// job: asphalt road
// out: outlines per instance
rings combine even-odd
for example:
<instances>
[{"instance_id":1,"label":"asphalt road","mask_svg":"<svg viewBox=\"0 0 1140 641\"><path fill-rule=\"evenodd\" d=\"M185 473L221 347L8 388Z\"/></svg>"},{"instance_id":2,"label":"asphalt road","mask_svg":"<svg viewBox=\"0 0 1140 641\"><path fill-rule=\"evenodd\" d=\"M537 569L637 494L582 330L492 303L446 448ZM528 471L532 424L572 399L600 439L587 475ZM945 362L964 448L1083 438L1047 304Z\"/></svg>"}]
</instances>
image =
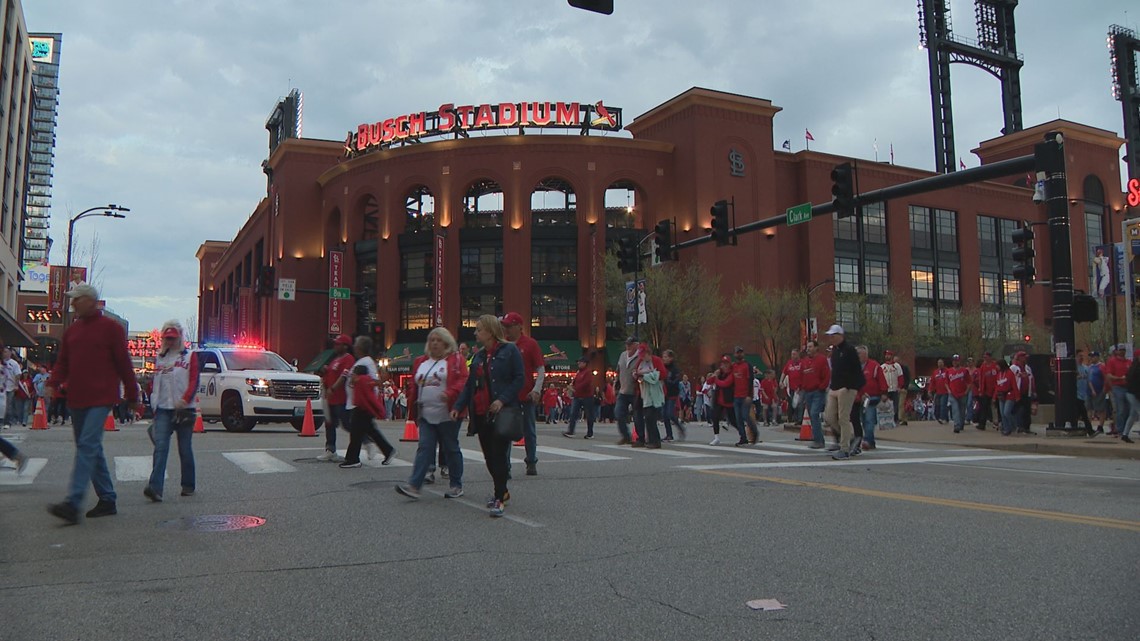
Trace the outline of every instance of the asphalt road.
<instances>
[{"instance_id":1,"label":"asphalt road","mask_svg":"<svg viewBox=\"0 0 1140 641\"><path fill-rule=\"evenodd\" d=\"M398 443L397 465L346 470L315 460L324 438L300 439L289 426L231 435L215 428L195 438L199 494L178 498L178 462L172 455L164 503L152 504L142 496L143 480L151 447L140 424L105 436L119 498L119 514L64 528L44 508L64 495L73 450L68 429L13 433L33 461L23 478L0 468L0 640L279 639L719 639L1139 639L1140 462L1039 456L941 446L894 446L840 464L801 446L782 430L764 428L764 443L746 450L707 446L709 427L690 429L690 441L657 451L614 447L616 429L602 425L594 441L562 438L557 427L541 427L539 477L523 477L521 448L515 448L516 467L506 519L490 519L483 504L492 487L482 460L468 460L463 499L442 499L443 485L425 486L424 499L413 503L392 490L409 475L415 443ZM179 530L183 518L245 514L266 519L261 527L219 532ZM774 598L786 609L756 612L746 603ZM383 430L394 441L403 427L390 423ZM464 451L478 452L476 440L463 438Z\"/></svg>"}]
</instances>

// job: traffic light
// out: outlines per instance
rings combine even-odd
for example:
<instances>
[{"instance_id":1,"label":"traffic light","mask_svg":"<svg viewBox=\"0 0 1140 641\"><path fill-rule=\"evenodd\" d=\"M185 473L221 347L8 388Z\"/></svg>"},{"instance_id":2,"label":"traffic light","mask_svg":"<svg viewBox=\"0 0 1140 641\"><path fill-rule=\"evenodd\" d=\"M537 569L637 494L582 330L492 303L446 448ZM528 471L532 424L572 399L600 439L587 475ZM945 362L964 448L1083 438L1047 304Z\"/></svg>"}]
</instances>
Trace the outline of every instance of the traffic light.
<instances>
[{"instance_id":1,"label":"traffic light","mask_svg":"<svg viewBox=\"0 0 1140 641\"><path fill-rule=\"evenodd\" d=\"M1023 337L1024 342L1028 344L1029 343L1031 343L1032 339L1031 335L1026 333Z\"/></svg>"},{"instance_id":2,"label":"traffic light","mask_svg":"<svg viewBox=\"0 0 1140 641\"><path fill-rule=\"evenodd\" d=\"M613 0L568 0L568 4L573 7L582 9L607 15L612 15L614 8L614 4Z\"/></svg>"},{"instance_id":3,"label":"traffic light","mask_svg":"<svg viewBox=\"0 0 1140 641\"><path fill-rule=\"evenodd\" d=\"M659 262L666 262L674 259L672 239L672 224L670 220L666 219L657 223L654 229L655 235L655 256Z\"/></svg>"},{"instance_id":4,"label":"traffic light","mask_svg":"<svg viewBox=\"0 0 1140 641\"><path fill-rule=\"evenodd\" d=\"M258 277L255 286L255 295L261 297L272 297L274 292L275 270L274 266L264 265L259 268Z\"/></svg>"},{"instance_id":5,"label":"traffic light","mask_svg":"<svg viewBox=\"0 0 1140 641\"><path fill-rule=\"evenodd\" d=\"M852 163L845 162L834 167L831 173L833 202L838 218L842 219L855 215L855 204L854 171Z\"/></svg>"},{"instance_id":6,"label":"traffic light","mask_svg":"<svg viewBox=\"0 0 1140 641\"><path fill-rule=\"evenodd\" d=\"M381 349L383 345L385 345L385 322L372 322L370 325L370 334L373 344L377 349Z\"/></svg>"},{"instance_id":7,"label":"traffic light","mask_svg":"<svg viewBox=\"0 0 1140 641\"><path fill-rule=\"evenodd\" d=\"M617 253L619 270L623 273L638 272L639 264L639 252L637 242L633 237L623 237L618 240L618 251Z\"/></svg>"},{"instance_id":8,"label":"traffic light","mask_svg":"<svg viewBox=\"0 0 1140 641\"><path fill-rule=\"evenodd\" d=\"M1099 318L1099 307L1096 299L1092 296L1085 294L1077 294L1073 296L1072 309L1072 317L1074 322L1096 322Z\"/></svg>"},{"instance_id":9,"label":"traffic light","mask_svg":"<svg viewBox=\"0 0 1140 641\"><path fill-rule=\"evenodd\" d=\"M1023 227L1012 232L1012 241L1015 246L1012 253L1014 264L1012 272L1015 278L1024 285L1032 286L1035 280L1035 271L1034 262L1035 252L1033 246L1034 234L1030 222L1023 222Z\"/></svg>"},{"instance_id":10,"label":"traffic light","mask_svg":"<svg viewBox=\"0 0 1140 641\"><path fill-rule=\"evenodd\" d=\"M729 226L728 213L729 205L727 200L719 200L709 209L712 216L712 234L716 242L716 246L723 246L729 244Z\"/></svg>"}]
</instances>

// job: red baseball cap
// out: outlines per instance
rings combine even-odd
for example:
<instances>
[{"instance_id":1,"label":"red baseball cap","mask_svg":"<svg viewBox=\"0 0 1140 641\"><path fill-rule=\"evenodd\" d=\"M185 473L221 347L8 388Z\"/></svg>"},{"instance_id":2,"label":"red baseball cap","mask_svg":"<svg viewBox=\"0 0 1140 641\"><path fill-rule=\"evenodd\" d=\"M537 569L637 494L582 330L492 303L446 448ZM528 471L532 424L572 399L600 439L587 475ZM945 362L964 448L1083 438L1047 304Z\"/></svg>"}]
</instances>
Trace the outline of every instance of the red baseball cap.
<instances>
[{"instance_id":1,"label":"red baseball cap","mask_svg":"<svg viewBox=\"0 0 1140 641\"><path fill-rule=\"evenodd\" d=\"M523 318L516 312L508 312L501 318L501 323L506 326L514 326L523 324Z\"/></svg>"},{"instance_id":2,"label":"red baseball cap","mask_svg":"<svg viewBox=\"0 0 1140 641\"><path fill-rule=\"evenodd\" d=\"M164 338L171 337L178 338L182 335L177 328L173 327L169 327L162 332L162 337Z\"/></svg>"},{"instance_id":3,"label":"red baseball cap","mask_svg":"<svg viewBox=\"0 0 1140 641\"><path fill-rule=\"evenodd\" d=\"M894 356L894 352L890 350L885 350L884 355L886 357L890 357Z\"/></svg>"},{"instance_id":4,"label":"red baseball cap","mask_svg":"<svg viewBox=\"0 0 1140 641\"><path fill-rule=\"evenodd\" d=\"M334 343L349 346L351 346L353 342L351 338L348 335L342 334L337 336Z\"/></svg>"}]
</instances>

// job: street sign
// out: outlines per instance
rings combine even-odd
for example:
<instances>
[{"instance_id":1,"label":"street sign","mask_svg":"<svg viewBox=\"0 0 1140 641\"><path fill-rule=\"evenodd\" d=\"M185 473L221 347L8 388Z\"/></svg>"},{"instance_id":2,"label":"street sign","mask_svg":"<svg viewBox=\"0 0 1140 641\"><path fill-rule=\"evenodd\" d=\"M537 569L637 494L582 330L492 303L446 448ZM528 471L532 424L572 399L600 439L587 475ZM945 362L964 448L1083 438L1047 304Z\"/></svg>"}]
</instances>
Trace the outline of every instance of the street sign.
<instances>
[{"instance_id":1,"label":"street sign","mask_svg":"<svg viewBox=\"0 0 1140 641\"><path fill-rule=\"evenodd\" d=\"M330 287L329 292L329 298L337 300L349 300L351 297L351 292L350 288Z\"/></svg>"},{"instance_id":2,"label":"street sign","mask_svg":"<svg viewBox=\"0 0 1140 641\"><path fill-rule=\"evenodd\" d=\"M295 300L296 290L296 279L291 279L281 278L278 282L278 299L281 300L290 301Z\"/></svg>"},{"instance_id":3,"label":"street sign","mask_svg":"<svg viewBox=\"0 0 1140 641\"><path fill-rule=\"evenodd\" d=\"M812 204L808 202L788 208L786 211L787 225L790 226L807 222L811 220L812 216Z\"/></svg>"}]
</instances>

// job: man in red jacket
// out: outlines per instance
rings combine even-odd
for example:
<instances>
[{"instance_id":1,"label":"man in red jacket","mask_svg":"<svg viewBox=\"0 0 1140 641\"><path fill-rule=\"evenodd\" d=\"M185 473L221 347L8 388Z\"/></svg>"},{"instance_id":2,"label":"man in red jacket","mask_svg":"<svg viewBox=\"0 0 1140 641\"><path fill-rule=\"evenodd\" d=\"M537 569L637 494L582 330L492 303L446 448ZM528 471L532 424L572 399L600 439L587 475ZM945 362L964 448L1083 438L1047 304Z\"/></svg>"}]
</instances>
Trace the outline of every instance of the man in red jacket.
<instances>
[{"instance_id":1,"label":"man in red jacket","mask_svg":"<svg viewBox=\"0 0 1140 641\"><path fill-rule=\"evenodd\" d=\"M971 383L969 370L961 364L961 357L955 353L952 358L952 366L947 372L947 382L950 399L951 419L954 424L954 433L960 433L964 428L968 397L968 393Z\"/></svg>"},{"instance_id":2,"label":"man in red jacket","mask_svg":"<svg viewBox=\"0 0 1140 641\"><path fill-rule=\"evenodd\" d=\"M50 505L48 511L69 524L78 524L80 508L84 500L87 484L92 484L99 499L97 505L85 514L89 519L117 513L116 496L102 446L104 423L112 408L119 400L119 388L121 383L127 402L138 410L138 388L127 346L126 332L119 323L103 315L97 307L99 292L91 285L83 284L74 286L67 294L76 313L76 319L64 333L56 363L46 387L51 391L65 385L68 390L68 407L72 417L76 454L67 497L64 502Z\"/></svg>"},{"instance_id":3,"label":"man in red jacket","mask_svg":"<svg viewBox=\"0 0 1140 641\"><path fill-rule=\"evenodd\" d=\"M748 443L754 444L758 442L758 434L755 422L750 415L753 381L751 365L744 359L745 353L743 346L736 346L734 352L734 361L731 368L733 379L733 406L738 426L747 425L747 441L737 444L742 445Z\"/></svg>"},{"instance_id":4,"label":"man in red jacket","mask_svg":"<svg viewBox=\"0 0 1140 641\"><path fill-rule=\"evenodd\" d=\"M595 395L597 391L594 374L588 369L589 359L585 356L578 358L577 365L578 369L572 384L573 396L571 403L568 429L562 433L568 438L573 437L575 428L580 415L584 410L587 427L586 439L593 439L593 433L595 413Z\"/></svg>"},{"instance_id":5,"label":"man in red jacket","mask_svg":"<svg viewBox=\"0 0 1140 641\"><path fill-rule=\"evenodd\" d=\"M882 396L887 393L887 382L883 371L878 362L869 358L868 348L862 345L856 348L862 366L864 378L864 386L860 389L857 401L862 407L863 441L861 449L870 450L876 449L875 432L878 420L877 408Z\"/></svg>"},{"instance_id":6,"label":"man in red jacket","mask_svg":"<svg viewBox=\"0 0 1140 641\"><path fill-rule=\"evenodd\" d=\"M802 393L798 402L796 402L796 393L802 390L801 376L802 368L802 362L799 349L793 349L787 362L782 371L782 376L787 379L786 385L789 402L788 422L795 424L802 421L805 405Z\"/></svg>"},{"instance_id":7,"label":"man in red jacket","mask_svg":"<svg viewBox=\"0 0 1140 641\"><path fill-rule=\"evenodd\" d=\"M830 367L826 356L819 351L817 340L812 340L807 342L806 355L801 361L801 383L804 396L804 403L809 415L812 428L813 443L809 447L813 449L821 449L825 447L822 420L822 416L826 400L828 387L830 380Z\"/></svg>"}]
</instances>

